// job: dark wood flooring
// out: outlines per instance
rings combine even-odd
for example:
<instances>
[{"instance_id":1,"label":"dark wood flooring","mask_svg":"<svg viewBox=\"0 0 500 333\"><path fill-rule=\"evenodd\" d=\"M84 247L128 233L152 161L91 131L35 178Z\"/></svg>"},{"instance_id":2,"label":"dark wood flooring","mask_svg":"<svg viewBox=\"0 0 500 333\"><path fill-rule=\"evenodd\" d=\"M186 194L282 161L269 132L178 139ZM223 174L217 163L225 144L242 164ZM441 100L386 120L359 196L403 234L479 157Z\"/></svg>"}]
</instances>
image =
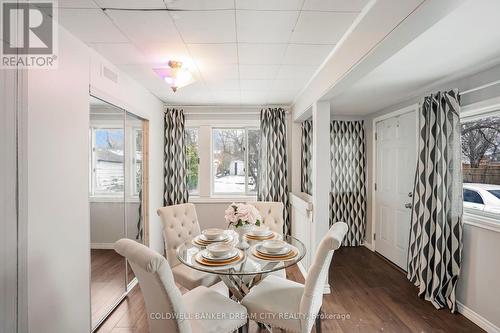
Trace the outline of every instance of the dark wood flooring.
<instances>
[{"instance_id":1,"label":"dark wood flooring","mask_svg":"<svg viewBox=\"0 0 500 333\"><path fill-rule=\"evenodd\" d=\"M323 307L323 312L329 315L337 315L337 319L324 320L322 326L324 333L337 332L398 332L483 332L480 328L460 314L453 314L446 310L436 310L431 303L417 297L417 289L406 278L403 272L380 256L363 247L358 248L342 248L334 254L333 262L331 266L329 279L332 287L332 293L324 296ZM138 285L99 329L99 333L121 333L125 332L144 333L148 332L147 316L143 299ZM287 270L288 279L303 283L303 279L299 271L295 266ZM251 323L250 332L255 333L260 331L255 323Z\"/></svg>"}]
</instances>

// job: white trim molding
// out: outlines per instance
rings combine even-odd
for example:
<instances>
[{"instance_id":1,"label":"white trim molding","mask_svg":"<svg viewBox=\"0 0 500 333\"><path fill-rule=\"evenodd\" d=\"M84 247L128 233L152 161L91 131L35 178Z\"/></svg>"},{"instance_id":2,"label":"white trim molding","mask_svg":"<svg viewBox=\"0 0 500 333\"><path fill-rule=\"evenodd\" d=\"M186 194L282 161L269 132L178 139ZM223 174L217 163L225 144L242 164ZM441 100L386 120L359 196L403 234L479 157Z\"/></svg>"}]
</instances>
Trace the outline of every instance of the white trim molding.
<instances>
[{"instance_id":1,"label":"white trim molding","mask_svg":"<svg viewBox=\"0 0 500 333\"><path fill-rule=\"evenodd\" d=\"M467 209L464 209L464 213L463 218L464 224L466 224L485 229L496 232L500 232L500 224L498 215L482 213L483 214L477 214Z\"/></svg>"},{"instance_id":2,"label":"white trim molding","mask_svg":"<svg viewBox=\"0 0 500 333\"><path fill-rule=\"evenodd\" d=\"M457 306L458 312L471 321L487 332L490 333L500 333L500 328L496 326L492 323L474 311L463 304L461 302L457 301Z\"/></svg>"}]
</instances>

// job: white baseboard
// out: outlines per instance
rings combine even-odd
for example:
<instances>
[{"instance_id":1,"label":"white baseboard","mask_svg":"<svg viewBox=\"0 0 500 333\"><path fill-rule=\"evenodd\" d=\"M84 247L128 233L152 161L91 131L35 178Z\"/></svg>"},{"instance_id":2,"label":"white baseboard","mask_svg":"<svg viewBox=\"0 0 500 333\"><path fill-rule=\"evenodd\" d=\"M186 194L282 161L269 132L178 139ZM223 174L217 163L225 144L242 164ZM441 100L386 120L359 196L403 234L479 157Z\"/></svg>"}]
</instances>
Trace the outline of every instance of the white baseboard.
<instances>
[{"instance_id":1,"label":"white baseboard","mask_svg":"<svg viewBox=\"0 0 500 333\"><path fill-rule=\"evenodd\" d=\"M487 332L490 333L500 333L500 328L496 326L492 323L480 315L463 304L457 301L457 309L459 313L460 313L465 317L470 320L483 329Z\"/></svg>"},{"instance_id":2,"label":"white baseboard","mask_svg":"<svg viewBox=\"0 0 500 333\"><path fill-rule=\"evenodd\" d=\"M364 242L363 245L364 246L370 250L373 251L375 251L374 246L373 247L372 243L370 243Z\"/></svg>"},{"instance_id":3,"label":"white baseboard","mask_svg":"<svg viewBox=\"0 0 500 333\"><path fill-rule=\"evenodd\" d=\"M114 249L114 243L91 243L91 249Z\"/></svg>"}]
</instances>

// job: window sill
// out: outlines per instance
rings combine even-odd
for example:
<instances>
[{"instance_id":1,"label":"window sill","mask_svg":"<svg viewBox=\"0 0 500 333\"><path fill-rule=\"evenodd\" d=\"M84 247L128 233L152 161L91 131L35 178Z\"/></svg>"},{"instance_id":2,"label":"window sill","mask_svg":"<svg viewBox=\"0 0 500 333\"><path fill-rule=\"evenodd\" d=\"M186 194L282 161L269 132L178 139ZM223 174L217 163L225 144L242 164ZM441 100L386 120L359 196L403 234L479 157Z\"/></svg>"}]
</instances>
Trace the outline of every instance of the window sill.
<instances>
[{"instance_id":1,"label":"window sill","mask_svg":"<svg viewBox=\"0 0 500 333\"><path fill-rule=\"evenodd\" d=\"M244 202L248 202L257 201L257 197L255 196L239 196L235 195L229 196L216 196L206 197L194 196L194 195L189 197L189 202L194 203L221 203Z\"/></svg>"},{"instance_id":2,"label":"window sill","mask_svg":"<svg viewBox=\"0 0 500 333\"><path fill-rule=\"evenodd\" d=\"M463 220L465 224L496 232L500 232L500 222L499 217L493 214L479 213L473 211L469 209L464 209L464 213Z\"/></svg>"},{"instance_id":3,"label":"window sill","mask_svg":"<svg viewBox=\"0 0 500 333\"><path fill-rule=\"evenodd\" d=\"M108 197L96 196L92 197L93 196L89 197L89 202L102 203L124 203L122 202L131 203L139 203L139 199L136 197L122 198L124 197Z\"/></svg>"}]
</instances>

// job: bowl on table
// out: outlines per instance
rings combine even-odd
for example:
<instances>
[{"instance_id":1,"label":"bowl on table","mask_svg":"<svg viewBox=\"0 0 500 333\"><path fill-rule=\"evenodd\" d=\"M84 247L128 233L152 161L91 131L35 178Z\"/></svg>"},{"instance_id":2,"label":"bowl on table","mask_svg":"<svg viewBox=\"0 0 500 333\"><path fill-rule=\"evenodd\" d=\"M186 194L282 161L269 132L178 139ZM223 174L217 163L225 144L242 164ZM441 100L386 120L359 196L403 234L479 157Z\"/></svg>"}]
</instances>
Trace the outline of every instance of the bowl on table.
<instances>
[{"instance_id":1,"label":"bowl on table","mask_svg":"<svg viewBox=\"0 0 500 333\"><path fill-rule=\"evenodd\" d=\"M213 243L215 244L211 244L206 247L207 251L214 257L219 258L227 256L235 249L232 245L220 243Z\"/></svg>"},{"instance_id":2,"label":"bowl on table","mask_svg":"<svg viewBox=\"0 0 500 333\"><path fill-rule=\"evenodd\" d=\"M282 240L267 240L262 242L261 247L267 252L272 254L277 253L278 253L288 246L288 243Z\"/></svg>"},{"instance_id":3,"label":"bowl on table","mask_svg":"<svg viewBox=\"0 0 500 333\"><path fill-rule=\"evenodd\" d=\"M260 225L262 226L257 226L252 229L250 233L251 235L259 237L265 236L269 235L270 231L268 226Z\"/></svg>"},{"instance_id":4,"label":"bowl on table","mask_svg":"<svg viewBox=\"0 0 500 333\"><path fill-rule=\"evenodd\" d=\"M224 234L224 230L217 228L210 228L202 231L202 235L208 240L211 241L218 240L222 238Z\"/></svg>"}]
</instances>

